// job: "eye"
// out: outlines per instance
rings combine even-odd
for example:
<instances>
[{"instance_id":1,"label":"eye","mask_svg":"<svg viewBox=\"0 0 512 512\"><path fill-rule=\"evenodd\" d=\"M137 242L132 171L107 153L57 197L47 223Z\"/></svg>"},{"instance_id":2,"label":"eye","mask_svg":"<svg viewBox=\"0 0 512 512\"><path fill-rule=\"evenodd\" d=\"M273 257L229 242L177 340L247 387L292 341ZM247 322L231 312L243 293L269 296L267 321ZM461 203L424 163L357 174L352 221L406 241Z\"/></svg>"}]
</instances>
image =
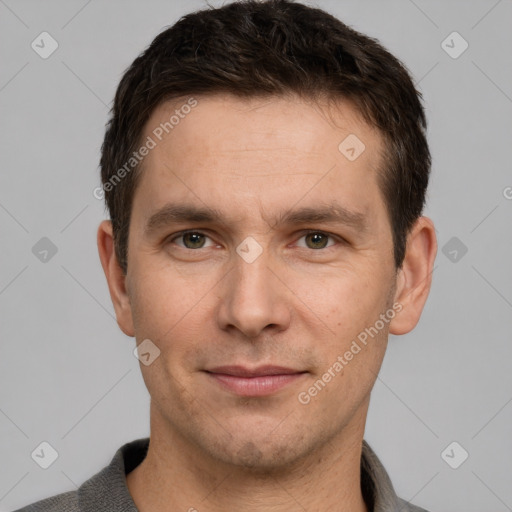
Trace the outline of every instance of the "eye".
<instances>
[{"instance_id":1,"label":"eye","mask_svg":"<svg viewBox=\"0 0 512 512\"><path fill-rule=\"evenodd\" d=\"M180 247L187 249L200 249L206 247L212 246L213 243L208 236L200 232L196 231L186 231L188 232L183 232L176 235L170 239L170 242L173 242ZM205 246L206 240L210 240L210 244ZM181 241L183 243L178 243L177 241Z\"/></svg>"},{"instance_id":2,"label":"eye","mask_svg":"<svg viewBox=\"0 0 512 512\"><path fill-rule=\"evenodd\" d=\"M298 244L299 246L317 250L318 249L323 249L334 245L334 242L328 245L329 239L333 240L333 236L327 233L319 231L311 231L302 236L299 240L305 239L305 245Z\"/></svg>"}]
</instances>

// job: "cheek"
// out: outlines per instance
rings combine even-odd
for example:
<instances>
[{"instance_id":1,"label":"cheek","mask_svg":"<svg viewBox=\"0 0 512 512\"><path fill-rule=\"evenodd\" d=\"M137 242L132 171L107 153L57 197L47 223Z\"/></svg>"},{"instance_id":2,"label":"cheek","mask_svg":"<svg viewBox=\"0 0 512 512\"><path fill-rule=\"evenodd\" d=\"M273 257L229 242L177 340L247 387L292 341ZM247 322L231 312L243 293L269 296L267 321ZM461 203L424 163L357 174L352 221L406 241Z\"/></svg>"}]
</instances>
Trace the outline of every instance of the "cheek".
<instances>
[{"instance_id":1,"label":"cheek","mask_svg":"<svg viewBox=\"0 0 512 512\"><path fill-rule=\"evenodd\" d=\"M215 349L214 330L214 321L212 302L214 281L210 284L208 279L186 279L178 273L166 271L153 272L147 271L137 276L137 284L132 291L131 301L136 337L139 342L147 338L157 345L160 351L158 372L151 372L151 366L142 368L142 371L148 373L148 378L152 378L151 373L168 373L182 381L197 368L202 359L202 349L208 348L210 357Z\"/></svg>"},{"instance_id":2,"label":"cheek","mask_svg":"<svg viewBox=\"0 0 512 512\"><path fill-rule=\"evenodd\" d=\"M344 338L357 335L359 331L374 322L385 306L385 299L388 290L383 286L385 279L376 272L367 272L354 270L336 269L324 277L309 279L302 277L297 277L293 288L298 299L297 304L306 314L313 315L327 327L332 334L340 335Z\"/></svg>"},{"instance_id":3,"label":"cheek","mask_svg":"<svg viewBox=\"0 0 512 512\"><path fill-rule=\"evenodd\" d=\"M318 373L316 377L331 382L325 387L324 404L339 400L351 402L354 407L371 389L380 368L386 348L389 324L382 326L380 322L376 333L375 324L387 309L388 281L385 276L373 267L374 271L346 272L322 281L322 286L314 288L304 286L304 302L313 310L314 315L306 308L302 307L304 316L303 323L311 325L312 320L320 325L319 318L328 329L321 343L315 343L315 349L319 363Z\"/></svg>"},{"instance_id":4,"label":"cheek","mask_svg":"<svg viewBox=\"0 0 512 512\"><path fill-rule=\"evenodd\" d=\"M199 284L193 279L186 279L178 273L168 267L160 268L153 268L147 265L142 272L134 264L133 271L133 278L131 282L135 284L130 288L130 300L137 338L147 337L162 341L171 337L185 325L190 329L192 328L191 319L200 312L202 307L201 299L208 288L208 283Z\"/></svg>"}]
</instances>

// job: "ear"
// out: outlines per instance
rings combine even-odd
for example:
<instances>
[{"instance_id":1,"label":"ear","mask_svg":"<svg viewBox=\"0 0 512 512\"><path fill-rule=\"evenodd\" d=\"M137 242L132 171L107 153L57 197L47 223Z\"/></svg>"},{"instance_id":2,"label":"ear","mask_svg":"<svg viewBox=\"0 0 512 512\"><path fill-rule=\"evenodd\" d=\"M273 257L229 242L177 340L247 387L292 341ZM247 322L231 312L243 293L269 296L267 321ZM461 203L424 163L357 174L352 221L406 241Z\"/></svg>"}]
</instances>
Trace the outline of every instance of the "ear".
<instances>
[{"instance_id":1,"label":"ear","mask_svg":"<svg viewBox=\"0 0 512 512\"><path fill-rule=\"evenodd\" d=\"M407 238L406 252L402 267L399 271L397 278L397 284L394 302L400 304L402 308L390 323L389 333L399 335L409 332L417 325L430 290L432 278L433 266L437 251L437 242L433 222L428 217L420 217L413 226Z\"/></svg>"},{"instance_id":2,"label":"ear","mask_svg":"<svg viewBox=\"0 0 512 512\"><path fill-rule=\"evenodd\" d=\"M130 301L126 287L126 278L119 264L115 253L112 226L111 221L105 220L99 225L97 236L97 242L100 260L106 277L112 302L115 310L118 325L125 334L134 337L133 321Z\"/></svg>"}]
</instances>

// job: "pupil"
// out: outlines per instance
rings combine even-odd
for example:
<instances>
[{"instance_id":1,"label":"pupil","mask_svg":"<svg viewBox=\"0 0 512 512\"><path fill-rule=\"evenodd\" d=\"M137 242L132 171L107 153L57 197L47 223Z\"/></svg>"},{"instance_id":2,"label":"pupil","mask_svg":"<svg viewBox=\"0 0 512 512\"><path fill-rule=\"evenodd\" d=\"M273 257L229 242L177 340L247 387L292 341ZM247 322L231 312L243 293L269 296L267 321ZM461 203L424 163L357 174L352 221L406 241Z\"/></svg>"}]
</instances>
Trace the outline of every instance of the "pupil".
<instances>
[{"instance_id":1,"label":"pupil","mask_svg":"<svg viewBox=\"0 0 512 512\"><path fill-rule=\"evenodd\" d=\"M201 239L202 235L198 233L188 233L186 234L185 235L185 245L191 245L193 247L191 248L196 248L201 247L204 243L204 239ZM187 241L191 243L187 244Z\"/></svg>"},{"instance_id":2,"label":"pupil","mask_svg":"<svg viewBox=\"0 0 512 512\"><path fill-rule=\"evenodd\" d=\"M307 236L312 238L309 239L312 240L314 247L312 248L322 248L326 246L327 237L320 233L314 233Z\"/></svg>"}]
</instances>

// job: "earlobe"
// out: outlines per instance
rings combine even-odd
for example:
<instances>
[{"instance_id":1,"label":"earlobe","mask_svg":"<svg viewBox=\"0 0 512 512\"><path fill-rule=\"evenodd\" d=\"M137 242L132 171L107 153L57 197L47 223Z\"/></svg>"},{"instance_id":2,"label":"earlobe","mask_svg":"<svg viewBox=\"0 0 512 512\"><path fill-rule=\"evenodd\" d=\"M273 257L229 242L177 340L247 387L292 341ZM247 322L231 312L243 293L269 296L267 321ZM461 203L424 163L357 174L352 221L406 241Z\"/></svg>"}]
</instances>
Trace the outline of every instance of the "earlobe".
<instances>
[{"instance_id":1,"label":"earlobe","mask_svg":"<svg viewBox=\"0 0 512 512\"><path fill-rule=\"evenodd\" d=\"M394 301L403 307L391 322L389 332L396 335L400 335L409 332L417 325L428 296L431 287L433 267L437 251L437 242L433 222L428 217L420 217L416 222L408 235L406 252L402 267L398 274Z\"/></svg>"},{"instance_id":2,"label":"earlobe","mask_svg":"<svg viewBox=\"0 0 512 512\"><path fill-rule=\"evenodd\" d=\"M97 242L100 260L106 277L112 302L115 310L118 325L125 334L129 336L134 336L134 329L130 302L126 287L126 278L118 262L115 251L111 221L105 220L100 223L97 234Z\"/></svg>"}]
</instances>

